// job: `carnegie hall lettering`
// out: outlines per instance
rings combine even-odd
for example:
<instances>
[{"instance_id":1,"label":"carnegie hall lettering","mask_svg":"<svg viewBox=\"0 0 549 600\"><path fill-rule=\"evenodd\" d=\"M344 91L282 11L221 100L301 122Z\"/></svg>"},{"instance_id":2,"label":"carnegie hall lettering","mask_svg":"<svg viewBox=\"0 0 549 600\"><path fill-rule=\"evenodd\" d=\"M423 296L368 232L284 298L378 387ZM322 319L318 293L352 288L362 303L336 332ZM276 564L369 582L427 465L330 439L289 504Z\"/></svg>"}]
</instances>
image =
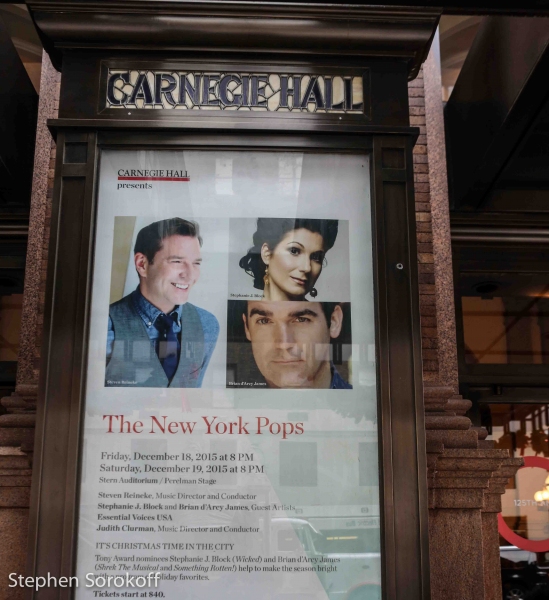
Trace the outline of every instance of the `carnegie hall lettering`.
<instances>
[{"instance_id":1,"label":"carnegie hall lettering","mask_svg":"<svg viewBox=\"0 0 549 600\"><path fill-rule=\"evenodd\" d=\"M294 74L248 74L166 71L109 69L106 96L106 108L203 110L212 111L228 110L282 112L364 114L364 91L363 76L314 75Z\"/></svg>"}]
</instances>

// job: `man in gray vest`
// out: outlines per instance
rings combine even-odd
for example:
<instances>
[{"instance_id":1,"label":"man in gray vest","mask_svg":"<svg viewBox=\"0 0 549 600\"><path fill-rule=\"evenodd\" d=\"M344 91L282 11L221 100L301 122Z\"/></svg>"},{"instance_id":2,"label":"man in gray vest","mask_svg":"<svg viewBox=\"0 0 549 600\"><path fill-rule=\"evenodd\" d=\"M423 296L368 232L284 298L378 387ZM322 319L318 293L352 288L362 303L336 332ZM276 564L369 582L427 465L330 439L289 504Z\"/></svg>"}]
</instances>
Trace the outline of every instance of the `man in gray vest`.
<instances>
[{"instance_id":1,"label":"man in gray vest","mask_svg":"<svg viewBox=\"0 0 549 600\"><path fill-rule=\"evenodd\" d=\"M106 387L159 387L192 388L200 387L219 334L219 323L214 315L187 302L191 288L197 283L200 275L202 241L197 224L177 217L152 223L139 231L134 248L134 260L139 279L139 285L136 290L110 306L107 345Z\"/></svg>"}]
</instances>

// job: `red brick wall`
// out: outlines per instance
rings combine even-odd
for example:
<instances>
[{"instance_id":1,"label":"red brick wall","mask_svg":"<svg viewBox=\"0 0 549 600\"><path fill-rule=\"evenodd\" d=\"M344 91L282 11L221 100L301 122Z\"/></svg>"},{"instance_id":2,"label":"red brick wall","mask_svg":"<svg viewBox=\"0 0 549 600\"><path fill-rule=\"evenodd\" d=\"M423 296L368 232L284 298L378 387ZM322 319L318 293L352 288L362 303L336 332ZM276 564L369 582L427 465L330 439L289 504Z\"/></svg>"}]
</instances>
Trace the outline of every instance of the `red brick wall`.
<instances>
[{"instance_id":1,"label":"red brick wall","mask_svg":"<svg viewBox=\"0 0 549 600\"><path fill-rule=\"evenodd\" d=\"M417 228L418 258L423 364L424 381L435 381L438 377L438 349L436 310L433 244L431 220L429 168L427 145L423 70L421 70L417 78L409 83L410 124L421 131L413 151L414 169L416 219Z\"/></svg>"}]
</instances>

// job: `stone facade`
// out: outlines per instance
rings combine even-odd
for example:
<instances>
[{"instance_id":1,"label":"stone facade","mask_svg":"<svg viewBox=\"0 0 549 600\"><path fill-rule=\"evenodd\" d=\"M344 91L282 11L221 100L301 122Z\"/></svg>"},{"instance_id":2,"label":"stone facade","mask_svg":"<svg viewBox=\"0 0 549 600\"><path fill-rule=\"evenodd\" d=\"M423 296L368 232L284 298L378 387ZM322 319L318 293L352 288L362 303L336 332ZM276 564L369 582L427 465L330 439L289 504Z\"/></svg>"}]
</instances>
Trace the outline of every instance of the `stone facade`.
<instances>
[{"instance_id":1,"label":"stone facade","mask_svg":"<svg viewBox=\"0 0 549 600\"><path fill-rule=\"evenodd\" d=\"M440 73L432 50L422 72L409 84L410 124L421 129L414 151L414 167L423 362L427 440L430 528L431 583L433 600L495 600L501 598L497 528L497 515L506 482L521 464L521 459L510 459L505 451L493 449L492 443L485 440L486 432L474 429L465 414L471 403L457 395L457 368L448 200L447 195ZM0 418L0 600L19 600L23 595L21 589L4 587L9 572L24 572L32 461L32 453L44 304L49 230L54 171L55 147L45 124L47 119L56 116L59 91L59 76L44 53L34 176L17 389L14 396L1 400L8 413Z\"/></svg>"},{"instance_id":2,"label":"stone facade","mask_svg":"<svg viewBox=\"0 0 549 600\"><path fill-rule=\"evenodd\" d=\"M471 421L465 415L472 403L458 395L458 382L455 318L449 210L438 42L436 38L432 49L419 77L409 85L411 124L420 127L420 135L414 151L414 161L422 342L427 463L428 467L431 591L433 600L501 600L502 596L497 515L501 510L501 497L508 481L523 463L522 459L510 458L507 451L494 449L494 442L486 440L487 430L472 427Z\"/></svg>"},{"instance_id":3,"label":"stone facade","mask_svg":"<svg viewBox=\"0 0 549 600\"><path fill-rule=\"evenodd\" d=\"M24 596L23 588L7 588L9 572L24 573L26 561L28 520L30 497L36 404L38 386L40 351L45 293L49 231L54 172L55 146L46 124L47 119L56 117L58 109L60 75L52 66L48 56L44 51L43 57L32 192L22 320L16 392L10 397L0 400L8 413L0 416L0 600L21 600Z\"/></svg>"},{"instance_id":4,"label":"stone facade","mask_svg":"<svg viewBox=\"0 0 549 600\"><path fill-rule=\"evenodd\" d=\"M410 124L419 128L420 133L413 151L416 213L416 224L418 251L418 266L422 343L423 376L425 382L437 381L439 376L438 337L435 287L435 272L433 246L433 235L431 205L429 164L428 156L424 82L423 68L418 77L409 83Z\"/></svg>"}]
</instances>

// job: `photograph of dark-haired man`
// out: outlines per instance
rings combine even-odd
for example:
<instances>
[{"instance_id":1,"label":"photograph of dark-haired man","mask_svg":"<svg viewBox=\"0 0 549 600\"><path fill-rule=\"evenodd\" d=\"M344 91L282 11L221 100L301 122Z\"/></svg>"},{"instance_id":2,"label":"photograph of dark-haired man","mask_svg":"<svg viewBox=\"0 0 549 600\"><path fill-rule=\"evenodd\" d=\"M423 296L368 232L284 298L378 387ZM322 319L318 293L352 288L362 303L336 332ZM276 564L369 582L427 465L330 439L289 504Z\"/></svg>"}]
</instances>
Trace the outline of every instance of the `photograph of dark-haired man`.
<instances>
[{"instance_id":1,"label":"photograph of dark-haired man","mask_svg":"<svg viewBox=\"0 0 549 600\"><path fill-rule=\"evenodd\" d=\"M109 312L105 385L109 387L159 387L192 388L201 387L204 375L215 347L219 332L219 325L216 317L209 312L188 302L190 291L199 279L202 260L201 255L202 242L198 224L177 217L152 223L138 231L134 249L134 263L139 279L138 287L122 299L110 305Z\"/></svg>"},{"instance_id":2,"label":"photograph of dark-haired man","mask_svg":"<svg viewBox=\"0 0 549 600\"><path fill-rule=\"evenodd\" d=\"M246 368L246 351L234 336L228 348L228 387L262 386L272 388L352 389L352 387L339 372L335 365L335 353L341 358L341 337L345 338L346 345L350 349L350 308L348 304L329 302L286 301L280 302L252 301L229 301L234 306L229 308L229 336L236 331L235 320L240 316L256 370ZM241 311L234 305L238 302Z\"/></svg>"}]
</instances>

